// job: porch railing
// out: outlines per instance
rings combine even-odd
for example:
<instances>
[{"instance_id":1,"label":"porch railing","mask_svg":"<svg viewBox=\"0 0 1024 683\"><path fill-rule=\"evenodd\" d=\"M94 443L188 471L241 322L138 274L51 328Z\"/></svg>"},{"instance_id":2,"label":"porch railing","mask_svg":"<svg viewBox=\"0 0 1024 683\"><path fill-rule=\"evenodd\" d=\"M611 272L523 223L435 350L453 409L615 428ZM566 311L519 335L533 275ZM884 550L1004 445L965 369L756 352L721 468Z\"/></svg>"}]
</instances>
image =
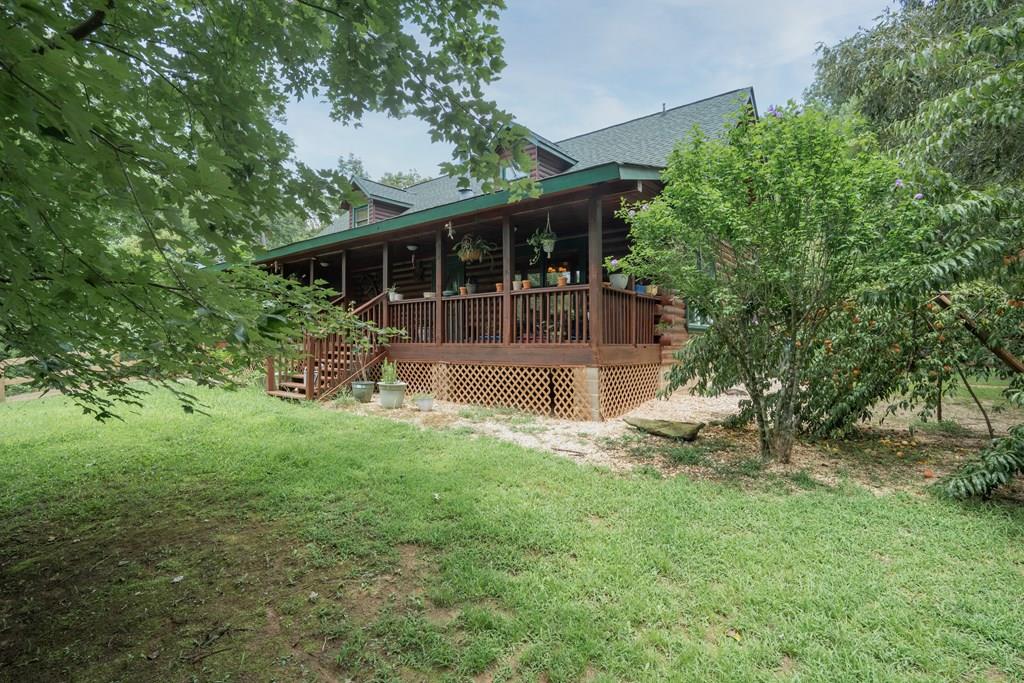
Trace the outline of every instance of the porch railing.
<instances>
[{"instance_id":1,"label":"porch railing","mask_svg":"<svg viewBox=\"0 0 1024 683\"><path fill-rule=\"evenodd\" d=\"M487 293L445 298L443 302L444 342L458 344L497 344L502 342L503 293Z\"/></svg>"},{"instance_id":2,"label":"porch railing","mask_svg":"<svg viewBox=\"0 0 1024 683\"><path fill-rule=\"evenodd\" d=\"M435 334L435 299L431 298L387 302L389 314L389 326L405 330L407 336L394 339L390 343L433 343Z\"/></svg>"},{"instance_id":3,"label":"porch railing","mask_svg":"<svg viewBox=\"0 0 1024 683\"><path fill-rule=\"evenodd\" d=\"M441 326L436 325L437 300L433 298L389 301L382 295L355 310L361 318L405 330L406 336L390 340L390 344L501 344L506 342L518 345L587 345L593 338L590 291L588 285L570 285L562 287L533 288L508 292L509 311L505 310L506 293L499 292L445 297L441 303ZM601 298L603 345L648 345L656 343L656 325L661 298L605 286ZM509 341L502 337L506 314L509 318ZM327 367L326 376L333 382L334 371Z\"/></svg>"},{"instance_id":4,"label":"porch railing","mask_svg":"<svg viewBox=\"0 0 1024 683\"><path fill-rule=\"evenodd\" d=\"M605 287L603 291L603 340L605 344L616 345L651 344L655 343L657 306L661 303L658 297L636 293L631 291Z\"/></svg>"},{"instance_id":5,"label":"porch railing","mask_svg":"<svg viewBox=\"0 0 1024 683\"><path fill-rule=\"evenodd\" d=\"M587 285L574 285L565 287L518 290L511 294L513 342L519 344L587 344L590 340L589 305L589 290Z\"/></svg>"}]
</instances>

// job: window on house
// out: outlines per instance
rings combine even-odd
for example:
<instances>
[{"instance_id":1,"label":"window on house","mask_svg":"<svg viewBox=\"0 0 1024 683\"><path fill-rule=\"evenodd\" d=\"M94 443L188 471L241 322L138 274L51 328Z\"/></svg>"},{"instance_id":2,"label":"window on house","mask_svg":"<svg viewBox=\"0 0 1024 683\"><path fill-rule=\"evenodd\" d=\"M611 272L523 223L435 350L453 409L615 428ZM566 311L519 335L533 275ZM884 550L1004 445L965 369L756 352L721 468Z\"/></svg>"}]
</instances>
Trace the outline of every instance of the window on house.
<instances>
[{"instance_id":1,"label":"window on house","mask_svg":"<svg viewBox=\"0 0 1024 683\"><path fill-rule=\"evenodd\" d=\"M688 329L692 330L701 331L706 329L711 325L713 321L711 317L697 310L688 304L686 310Z\"/></svg>"},{"instance_id":2,"label":"window on house","mask_svg":"<svg viewBox=\"0 0 1024 683\"><path fill-rule=\"evenodd\" d=\"M687 302L686 310L688 329L698 331L706 330L713 323L713 319L708 315L698 310ZM707 275L714 277L716 273L715 263L713 259L705 257L699 249L696 255L698 268L705 271Z\"/></svg>"},{"instance_id":3,"label":"window on house","mask_svg":"<svg viewBox=\"0 0 1024 683\"><path fill-rule=\"evenodd\" d=\"M368 204L353 208L353 222L354 227L358 227L369 224L369 207Z\"/></svg>"}]
</instances>

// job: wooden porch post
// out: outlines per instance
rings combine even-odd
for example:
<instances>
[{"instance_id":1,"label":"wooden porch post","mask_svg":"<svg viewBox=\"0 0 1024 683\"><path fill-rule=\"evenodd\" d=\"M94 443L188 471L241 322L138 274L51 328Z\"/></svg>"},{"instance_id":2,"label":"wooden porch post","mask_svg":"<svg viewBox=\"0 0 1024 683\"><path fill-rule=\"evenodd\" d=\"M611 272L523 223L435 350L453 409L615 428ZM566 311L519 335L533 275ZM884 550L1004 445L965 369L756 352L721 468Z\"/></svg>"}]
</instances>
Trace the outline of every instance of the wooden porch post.
<instances>
[{"instance_id":1,"label":"wooden porch post","mask_svg":"<svg viewBox=\"0 0 1024 683\"><path fill-rule=\"evenodd\" d=\"M588 199L587 214L588 218L588 267L589 303L591 345L596 354L597 349L603 342L603 295L602 266L603 244L601 195L599 191L595 190Z\"/></svg>"},{"instance_id":2,"label":"wooden porch post","mask_svg":"<svg viewBox=\"0 0 1024 683\"><path fill-rule=\"evenodd\" d=\"M386 292L389 286L389 241L384 241L382 248L382 292ZM381 323L382 327L387 327L389 323L389 309L388 307L389 297L385 296L382 301L382 319Z\"/></svg>"},{"instance_id":3,"label":"wooden porch post","mask_svg":"<svg viewBox=\"0 0 1024 683\"><path fill-rule=\"evenodd\" d=\"M513 314L511 297L512 283L513 255L514 247L512 231L509 215L505 215L502 219L502 234L503 260L502 279L503 285L502 308L503 312L502 321L502 342L505 346L512 344Z\"/></svg>"},{"instance_id":4,"label":"wooden porch post","mask_svg":"<svg viewBox=\"0 0 1024 683\"><path fill-rule=\"evenodd\" d=\"M348 250L346 250L341 252L341 293L344 299L348 299L347 274L347 258Z\"/></svg>"},{"instance_id":5,"label":"wooden porch post","mask_svg":"<svg viewBox=\"0 0 1024 683\"><path fill-rule=\"evenodd\" d=\"M442 228L438 227L435 233L435 273L434 294L435 298L434 343L439 344L443 343L443 333L444 329L443 322L443 274L444 266Z\"/></svg>"},{"instance_id":6,"label":"wooden porch post","mask_svg":"<svg viewBox=\"0 0 1024 683\"><path fill-rule=\"evenodd\" d=\"M312 287L314 283L316 258L310 258L309 263L309 271L308 286Z\"/></svg>"}]
</instances>

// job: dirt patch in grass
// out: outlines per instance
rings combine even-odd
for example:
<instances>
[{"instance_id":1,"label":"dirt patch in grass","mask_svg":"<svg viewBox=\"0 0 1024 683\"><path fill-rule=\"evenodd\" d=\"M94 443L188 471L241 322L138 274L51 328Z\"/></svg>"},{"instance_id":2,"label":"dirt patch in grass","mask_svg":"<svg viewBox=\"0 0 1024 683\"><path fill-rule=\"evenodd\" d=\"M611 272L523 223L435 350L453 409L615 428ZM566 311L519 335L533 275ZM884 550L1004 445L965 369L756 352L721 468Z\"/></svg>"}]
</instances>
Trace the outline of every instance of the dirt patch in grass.
<instances>
[{"instance_id":1,"label":"dirt patch in grass","mask_svg":"<svg viewBox=\"0 0 1024 683\"><path fill-rule=\"evenodd\" d=\"M197 518L172 504L135 515L114 511L97 521L36 520L9 529L0 545L0 680L24 681L79 680L219 680L228 673L233 680L350 680L355 673L339 664L338 651L389 612L402 612L414 601L432 622L448 624L459 614L456 608L437 608L424 598L430 563L419 545L399 545L391 557L369 563L369 570L344 562L324 562L285 525L220 512ZM372 573L382 563L391 569Z\"/></svg>"},{"instance_id":2,"label":"dirt patch in grass","mask_svg":"<svg viewBox=\"0 0 1024 683\"><path fill-rule=\"evenodd\" d=\"M386 609L400 607L405 600L421 601L425 595L425 585L428 579L428 564L423 558L423 549L413 544L402 544L396 548L398 560L394 569L375 576L354 582L344 588L344 602L353 618L363 624L371 622ZM438 614L428 613L428 617L444 622L447 611L432 607L437 610Z\"/></svg>"}]
</instances>

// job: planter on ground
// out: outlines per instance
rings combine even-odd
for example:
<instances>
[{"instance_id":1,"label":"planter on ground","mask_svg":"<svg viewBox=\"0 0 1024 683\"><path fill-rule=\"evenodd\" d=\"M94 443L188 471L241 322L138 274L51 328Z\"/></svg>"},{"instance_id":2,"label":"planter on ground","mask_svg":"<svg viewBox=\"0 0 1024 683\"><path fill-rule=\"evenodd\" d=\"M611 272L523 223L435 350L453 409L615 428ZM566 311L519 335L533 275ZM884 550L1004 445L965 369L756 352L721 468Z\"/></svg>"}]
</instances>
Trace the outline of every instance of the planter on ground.
<instances>
[{"instance_id":1,"label":"planter on ground","mask_svg":"<svg viewBox=\"0 0 1024 683\"><path fill-rule=\"evenodd\" d=\"M397 381L387 383L378 381L377 385L379 393L379 398L381 407L389 409L401 408L407 387L406 382Z\"/></svg>"},{"instance_id":2,"label":"planter on ground","mask_svg":"<svg viewBox=\"0 0 1024 683\"><path fill-rule=\"evenodd\" d=\"M432 411L433 405L433 396L415 396L413 400L418 410L422 412L428 412Z\"/></svg>"},{"instance_id":3,"label":"planter on ground","mask_svg":"<svg viewBox=\"0 0 1024 683\"><path fill-rule=\"evenodd\" d=\"M353 381L351 384L351 393L354 398L362 403L366 403L370 401L372 397L375 383L372 381Z\"/></svg>"}]
</instances>

